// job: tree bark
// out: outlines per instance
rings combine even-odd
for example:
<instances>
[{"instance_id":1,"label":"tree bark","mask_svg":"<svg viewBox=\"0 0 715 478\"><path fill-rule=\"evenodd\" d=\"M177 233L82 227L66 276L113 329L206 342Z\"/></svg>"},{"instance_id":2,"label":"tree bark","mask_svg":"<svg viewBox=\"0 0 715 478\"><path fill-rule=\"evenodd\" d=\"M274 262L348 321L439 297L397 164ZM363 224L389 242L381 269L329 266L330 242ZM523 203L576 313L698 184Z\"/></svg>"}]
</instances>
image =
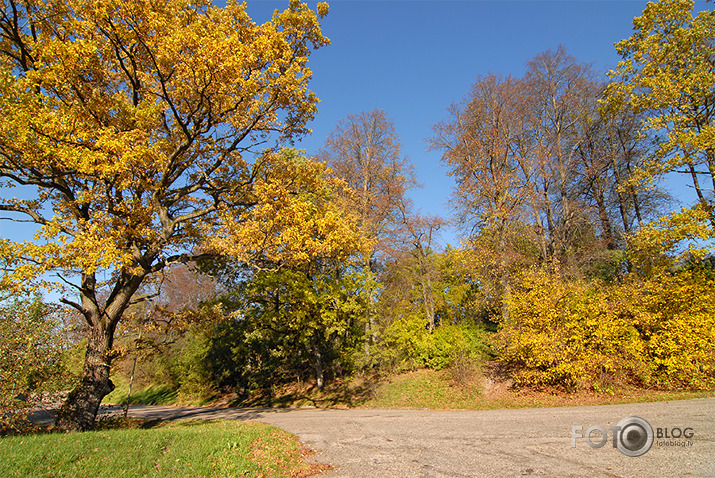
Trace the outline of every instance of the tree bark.
<instances>
[{"instance_id":1,"label":"tree bark","mask_svg":"<svg viewBox=\"0 0 715 478\"><path fill-rule=\"evenodd\" d=\"M511 320L511 308L510 306L511 290L510 282L508 272L509 267L507 253L506 226L506 221L502 220L499 229L499 242L500 254L499 273L502 290L501 307L501 316L503 323L508 324Z\"/></svg>"},{"instance_id":2,"label":"tree bark","mask_svg":"<svg viewBox=\"0 0 715 478\"><path fill-rule=\"evenodd\" d=\"M435 313L434 296L430 276L431 269L427 263L428 259L422 248L418 248L418 262L420 277L420 282L422 289L424 311L429 325L429 334L433 333L435 328Z\"/></svg>"},{"instance_id":3,"label":"tree bark","mask_svg":"<svg viewBox=\"0 0 715 478\"><path fill-rule=\"evenodd\" d=\"M57 414L55 425L58 430L66 432L85 431L93 429L99 406L103 398L114 390L114 385L109 378L115 329L134 294L147 274L134 274L123 271L103 307L99 306L96 296L96 278L94 273L82 274L81 305L67 301L66 302L81 311L89 327L88 340L82 378L78 385L70 393Z\"/></svg>"},{"instance_id":4,"label":"tree bark","mask_svg":"<svg viewBox=\"0 0 715 478\"><path fill-rule=\"evenodd\" d=\"M376 280L376 276L372 269L372 261L369 256L365 261L365 269L367 276L368 287L367 294L367 306L365 312L366 318L365 327L364 350L365 354L369 357L371 354L371 345L377 342L377 333L375 321L375 300L374 295L375 291L373 285Z\"/></svg>"},{"instance_id":5,"label":"tree bark","mask_svg":"<svg viewBox=\"0 0 715 478\"><path fill-rule=\"evenodd\" d=\"M710 205L704 194L699 182L697 175L698 174L693 163L689 162L687 165L689 169L691 176L697 195L699 202L706 208ZM711 211L709 221L713 228L715 228L715 217ZM715 188L715 177L713 181Z\"/></svg>"},{"instance_id":6,"label":"tree bark","mask_svg":"<svg viewBox=\"0 0 715 478\"><path fill-rule=\"evenodd\" d=\"M605 246L610 250L616 249L616 242L615 237L608 212L604 193L600 186L593 185L594 195L597 205L599 220L601 224L602 232L602 239Z\"/></svg>"},{"instance_id":7,"label":"tree bark","mask_svg":"<svg viewBox=\"0 0 715 478\"><path fill-rule=\"evenodd\" d=\"M324 385L324 372L322 355L318 341L316 337L317 332L313 332L310 339L313 356L313 363L315 372L316 380L316 385L318 389L322 389Z\"/></svg>"},{"instance_id":8,"label":"tree bark","mask_svg":"<svg viewBox=\"0 0 715 478\"><path fill-rule=\"evenodd\" d=\"M70 393L65 402L59 410L56 417L56 428L64 432L88 431L94 428L95 421L102 399L116 387L109 378L111 361L110 352L112 348L114 329L104 329L99 321L91 330L88 339L82 380Z\"/></svg>"}]
</instances>

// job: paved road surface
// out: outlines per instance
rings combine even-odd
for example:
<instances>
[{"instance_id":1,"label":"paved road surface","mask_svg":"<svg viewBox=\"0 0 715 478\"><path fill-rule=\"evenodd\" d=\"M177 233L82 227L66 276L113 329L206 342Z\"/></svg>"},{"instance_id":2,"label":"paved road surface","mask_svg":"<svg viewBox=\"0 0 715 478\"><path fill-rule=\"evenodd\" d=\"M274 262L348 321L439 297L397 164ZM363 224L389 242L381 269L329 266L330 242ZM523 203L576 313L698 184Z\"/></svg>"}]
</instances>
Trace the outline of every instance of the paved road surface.
<instances>
[{"instance_id":1,"label":"paved road surface","mask_svg":"<svg viewBox=\"0 0 715 478\"><path fill-rule=\"evenodd\" d=\"M715 398L693 400L605 406L483 411L380 410L266 409L190 408L134 406L129 413L136 417L170 419L214 418L255 420L275 425L293 433L317 452L315 460L337 466L325 477L380 478L425 477L506 477L535 476L574 477L715 477ZM674 440L655 439L651 449L641 457L628 457L613 447L611 431L603 448L590 448L583 439L577 439L576 448L572 448L572 426L582 426L582 433L594 425L607 429L629 416L639 416L648 421L657 435L658 428L670 435L692 429L693 438ZM591 442L600 442L600 435L594 431ZM685 445L666 447L666 443Z\"/></svg>"}]
</instances>

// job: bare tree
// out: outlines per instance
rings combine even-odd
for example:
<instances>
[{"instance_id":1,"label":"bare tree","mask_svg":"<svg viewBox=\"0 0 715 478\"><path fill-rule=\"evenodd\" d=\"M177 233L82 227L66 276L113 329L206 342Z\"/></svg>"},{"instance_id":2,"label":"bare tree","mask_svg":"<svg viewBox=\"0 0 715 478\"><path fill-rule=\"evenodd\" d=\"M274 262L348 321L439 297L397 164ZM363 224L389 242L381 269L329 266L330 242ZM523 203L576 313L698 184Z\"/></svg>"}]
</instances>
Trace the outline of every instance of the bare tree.
<instances>
[{"instance_id":1,"label":"bare tree","mask_svg":"<svg viewBox=\"0 0 715 478\"><path fill-rule=\"evenodd\" d=\"M328 164L337 176L346 181L353 194L345 199L349 202L348 207L356 213L362 233L373 245L365 250L362 262L370 284L375 284L378 256L384 251L385 241L401 225L400 208L406 201L406 192L417 185L413 164L400 152L400 141L392 121L383 110L374 110L356 115L350 115L340 122L326 140L324 147L318 152L318 158ZM374 318L375 290L369 290L366 329L368 341L374 334Z\"/></svg>"}]
</instances>

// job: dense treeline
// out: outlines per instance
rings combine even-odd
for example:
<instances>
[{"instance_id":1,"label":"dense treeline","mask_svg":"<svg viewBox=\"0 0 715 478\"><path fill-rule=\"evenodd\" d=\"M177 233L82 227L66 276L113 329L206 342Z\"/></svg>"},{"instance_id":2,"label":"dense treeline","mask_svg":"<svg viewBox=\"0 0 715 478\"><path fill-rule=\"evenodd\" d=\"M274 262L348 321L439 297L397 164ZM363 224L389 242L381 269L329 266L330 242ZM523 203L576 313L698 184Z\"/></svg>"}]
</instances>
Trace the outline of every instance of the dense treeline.
<instances>
[{"instance_id":1,"label":"dense treeline","mask_svg":"<svg viewBox=\"0 0 715 478\"><path fill-rule=\"evenodd\" d=\"M122 180L115 193L100 194L97 200L116 217L101 224L118 237L113 257L95 259L97 244L90 241L60 253L51 247L36 254L59 254L61 268L85 271L79 288L85 304L65 300L79 315L65 320L85 329L87 351L114 373L128 378L138 358L137 385L164 384L189 401L230 393L242 400L265 400L286 384L309 384L319 389L334 379L420 368L478 367L488 360L500 362L517 386L610 391L622 386L707 389L715 387L715 279L713 249L715 234L715 89L715 15L711 10L695 14L689 0L663 0L647 5L631 37L616 45L623 61L605 78L560 47L532 57L522 78L492 74L478 77L465 99L450 106L446 118L435 125L430 143L455 181L453 200L456 220L419 215L408 198L417 186L413 164L403 156L398 133L386 112L377 110L348 116L337 125L313 159L289 147L268 151L249 164L239 143L251 134L267 134L276 126L259 113L253 127L236 119L230 106L218 121L210 107L205 113L211 127L230 126L233 135L194 152L191 145L211 129L181 118L181 101L165 90L161 97L176 108L172 122L164 121L164 137L146 148L181 139L169 163L161 159L152 173L179 182L159 186L142 175L153 200L141 189L133 198L146 212L133 227L121 218L132 170ZM313 112L316 98L289 85L310 75L293 72L294 77L275 80L293 111L282 135L298 135ZM68 401L67 416L89 410L113 387L104 369L86 365L80 391L90 404ZM315 14L294 1L284 21L299 17L310 28L308 36L297 36L285 48L307 56L306 44L324 45ZM680 212L660 180L667 174L686 174L696 195ZM37 376L53 373L28 355L27 375L12 377L12 393L35 388ZM1 332L20 337L29 323L51 321L35 301L26 320L5 320ZM97 284L95 260L116 263L115 283ZM440 244L439 230L449 225L461 229L463 241L457 246ZM47 226L32 202L4 208L25 213ZM23 303L6 301L7 317L17 317ZM196 167L174 175L183 154ZM120 83L141 97L140 84ZM157 65L157 81L171 86ZM38 343L52 343L51 336L37 336ZM68 217L85 209L63 208ZM68 225L53 232L75 234ZM87 255L71 263L80 248ZM47 346L52 357L63 351ZM96 180L90 173L81 186Z\"/></svg>"},{"instance_id":2,"label":"dense treeline","mask_svg":"<svg viewBox=\"0 0 715 478\"><path fill-rule=\"evenodd\" d=\"M608 84L585 64L581 64L561 47L530 59L524 78L480 76L465 100L450 107L448 118L435 126L431 146L439 151L456 183L454 203L466 240L457 248L436 246L444 219L423 217L411 210L407 194L416 185L412 165L400 155L399 137L383 110L351 115L337 126L318 156L350 187L341 198L355 217L365 244L348 257L330 261L311 261L296 269L275 264L266 270L221 263L212 272L226 291L208 304L220 306L219 317L198 326L176 362L203 364L200 377L174 373L173 385L180 388L219 391L236 393L245 398L271 394L283 384L310 382L320 388L331 379L365 373L385 373L422 367L441 369L465 362L480 364L490 358L504 363L518 385L612 392L623 385L674 388L711 388L715 383L715 277L708 249L684 248L682 240L661 241L672 229L658 229L656 220L672 208L672 198L654 182L646 186L642 176L661 139L641 130L648 111L624 104L618 109L609 106Z\"/></svg>"},{"instance_id":3,"label":"dense treeline","mask_svg":"<svg viewBox=\"0 0 715 478\"><path fill-rule=\"evenodd\" d=\"M407 193L416 186L412 164L401 156L399 138L385 112L373 111L350 116L338 125L318 155L354 193L344 198L368 244L348 260L313 263L304 268L233 272L221 302L233 319L216 323L212 332L202 336L209 383L228 391L269 390L282 383L310 381L320 387L329 379L359 373L426 367L442 369L466 358L478 364L489 356L507 365L517 384L603 391L623 385L708 388L715 384L713 272L706 243L688 243L684 238L713 238L707 215L691 214L691 222L668 213L674 204L653 170L653 156L662 154L663 134L683 123L662 123L660 129L643 127L663 112L620 99L614 91L632 77L616 71L607 80L560 48L532 58L522 78L490 75L478 78L465 100L452 106L446 119L436 125L431 143L455 180L454 207L466 239L459 248L439 250L437 238L443 219L422 217L411 210ZM681 9L681 28L694 30L711 21L706 11L695 22ZM712 211L712 194L702 193L692 211ZM693 104L712 100L712 89L690 93ZM691 163L701 155L712 164L712 146L706 145L701 153L686 151ZM659 29L653 10L664 6L651 6L643 14ZM698 234L679 231L671 222L702 231ZM700 33L712 38L712 24Z\"/></svg>"}]
</instances>

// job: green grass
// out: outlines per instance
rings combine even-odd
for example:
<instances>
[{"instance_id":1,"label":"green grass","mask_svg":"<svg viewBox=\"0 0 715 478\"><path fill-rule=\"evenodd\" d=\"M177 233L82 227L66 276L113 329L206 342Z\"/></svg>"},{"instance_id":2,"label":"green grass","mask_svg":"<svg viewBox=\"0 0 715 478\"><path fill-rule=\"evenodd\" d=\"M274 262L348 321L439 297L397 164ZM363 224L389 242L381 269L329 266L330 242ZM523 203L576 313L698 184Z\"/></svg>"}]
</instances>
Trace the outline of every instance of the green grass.
<instances>
[{"instance_id":1,"label":"green grass","mask_svg":"<svg viewBox=\"0 0 715 478\"><path fill-rule=\"evenodd\" d=\"M164 405L171 405L177 402L178 391L171 388L165 385L153 385L138 391L133 391L130 400L131 404ZM124 404L126 403L126 394L119 403Z\"/></svg>"},{"instance_id":2,"label":"green grass","mask_svg":"<svg viewBox=\"0 0 715 478\"><path fill-rule=\"evenodd\" d=\"M7 437L0 439L0 477L85 477L89 478L114 477L273 477L306 476L311 466L303 461L299 442L296 437L275 427L253 422L218 421L212 422L190 422L183 421L165 423L150 429L117 429L68 434L47 434Z\"/></svg>"},{"instance_id":3,"label":"green grass","mask_svg":"<svg viewBox=\"0 0 715 478\"><path fill-rule=\"evenodd\" d=\"M130 404L165 405L173 405L177 403L178 391L171 388L166 385L151 385L147 387L139 390L133 388L130 400ZM128 385L122 381L119 381L113 378L116 389L104 398L103 403L126 404L128 391Z\"/></svg>"},{"instance_id":4,"label":"green grass","mask_svg":"<svg viewBox=\"0 0 715 478\"><path fill-rule=\"evenodd\" d=\"M261 407L297 407L382 408L466 409L481 410L489 409L596 405L677 400L715 396L715 391L682 391L648 390L631 387L620 387L609 393L597 393L590 391L571 393L560 391L511 390L503 384L495 390L485 390L483 376L478 367L467 368L465 373L460 374L458 370L448 369L440 371L425 369L378 378L360 377L330 382L321 390L306 384L301 387L290 385L270 394L256 394L245 400L232 400L228 397L218 397L221 405ZM132 394L132 403L162 405L178 404L199 406L209 404L206 400L189 400L178 396L177 391L161 385L154 385ZM114 393L104 399L105 403L125 403L126 393L125 388L120 396Z\"/></svg>"},{"instance_id":5,"label":"green grass","mask_svg":"<svg viewBox=\"0 0 715 478\"><path fill-rule=\"evenodd\" d=\"M600 405L715 397L715 391L679 391L647 390L630 387L623 387L611 393L597 393L590 391L571 393L559 391L512 390L503 382L486 390L486 384L478 367L464 373L449 369L438 371L426 369L391 375L378 380L373 380L363 377L329 383L322 391L305 386L301 389L288 387L281 392L268 397L258 396L246 401L234 402L234 406L314 407L455 409L487 410L494 409Z\"/></svg>"},{"instance_id":6,"label":"green grass","mask_svg":"<svg viewBox=\"0 0 715 478\"><path fill-rule=\"evenodd\" d=\"M422 370L393 376L379 386L375 398L363 405L371 407L403 407L437 409L486 408L484 398L476 384L470 384L460 387L451 384L446 374L429 370Z\"/></svg>"},{"instance_id":7,"label":"green grass","mask_svg":"<svg viewBox=\"0 0 715 478\"><path fill-rule=\"evenodd\" d=\"M470 409L477 410L494 409L600 405L689 399L715 396L715 391L665 391L624 388L614 394L601 394L590 392L569 393L552 391L510 390L503 389L494 393L485 393L481 388L478 375L472 381L456 385L448 370L443 371L419 370L418 371L392 376L378 387L374 399L362 403L363 407L450 409Z\"/></svg>"}]
</instances>

